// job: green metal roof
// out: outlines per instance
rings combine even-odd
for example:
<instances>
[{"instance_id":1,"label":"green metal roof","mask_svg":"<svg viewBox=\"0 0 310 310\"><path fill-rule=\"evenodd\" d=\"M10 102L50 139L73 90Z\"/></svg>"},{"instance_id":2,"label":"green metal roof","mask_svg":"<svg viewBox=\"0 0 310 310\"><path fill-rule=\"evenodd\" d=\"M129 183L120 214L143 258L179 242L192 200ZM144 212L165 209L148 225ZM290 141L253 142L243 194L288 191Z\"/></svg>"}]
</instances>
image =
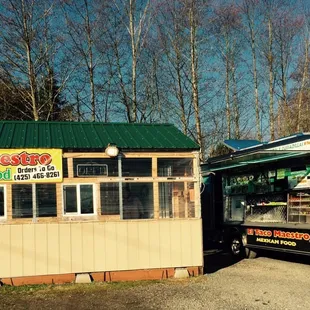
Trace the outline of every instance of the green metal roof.
<instances>
[{"instance_id":1,"label":"green metal roof","mask_svg":"<svg viewBox=\"0 0 310 310\"><path fill-rule=\"evenodd\" d=\"M184 134L174 126L170 124L152 124L130 123L110 123L88 122L70 122L16 121L0 121L0 148L45 148L96 149L104 148L110 143L115 143L120 149L146 149L171 150L175 149L182 150L200 150L199 145Z\"/></svg>"}]
</instances>

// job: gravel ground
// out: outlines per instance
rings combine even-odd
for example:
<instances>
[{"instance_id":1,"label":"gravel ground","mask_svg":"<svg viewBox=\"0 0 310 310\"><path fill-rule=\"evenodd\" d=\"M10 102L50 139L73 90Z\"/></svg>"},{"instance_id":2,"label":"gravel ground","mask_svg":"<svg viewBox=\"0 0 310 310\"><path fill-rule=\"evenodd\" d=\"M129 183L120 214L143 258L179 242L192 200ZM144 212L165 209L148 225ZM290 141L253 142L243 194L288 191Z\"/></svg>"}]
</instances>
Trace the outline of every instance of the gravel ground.
<instances>
[{"instance_id":1,"label":"gravel ground","mask_svg":"<svg viewBox=\"0 0 310 310\"><path fill-rule=\"evenodd\" d=\"M0 309L131 309L196 309L275 309L310 309L310 266L307 262L289 261L268 257L262 257L252 260L243 260L235 263L231 261L229 256L224 254L206 257L207 272L204 276L188 279L119 284L98 284L84 285L52 286L35 288L15 289L4 287L0 288Z\"/></svg>"}]
</instances>

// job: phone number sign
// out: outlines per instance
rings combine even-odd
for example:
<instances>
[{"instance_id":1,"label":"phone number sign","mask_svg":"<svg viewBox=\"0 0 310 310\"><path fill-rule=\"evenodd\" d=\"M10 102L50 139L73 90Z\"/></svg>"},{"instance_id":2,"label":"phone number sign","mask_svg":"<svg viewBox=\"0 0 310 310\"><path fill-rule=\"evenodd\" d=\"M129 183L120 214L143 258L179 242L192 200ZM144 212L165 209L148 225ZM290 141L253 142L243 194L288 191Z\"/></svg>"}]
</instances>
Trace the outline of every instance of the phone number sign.
<instances>
[{"instance_id":1,"label":"phone number sign","mask_svg":"<svg viewBox=\"0 0 310 310\"><path fill-rule=\"evenodd\" d=\"M62 182L62 149L14 149L10 150L6 149L0 149L0 182L8 182L15 183L24 182L31 183Z\"/></svg>"}]
</instances>

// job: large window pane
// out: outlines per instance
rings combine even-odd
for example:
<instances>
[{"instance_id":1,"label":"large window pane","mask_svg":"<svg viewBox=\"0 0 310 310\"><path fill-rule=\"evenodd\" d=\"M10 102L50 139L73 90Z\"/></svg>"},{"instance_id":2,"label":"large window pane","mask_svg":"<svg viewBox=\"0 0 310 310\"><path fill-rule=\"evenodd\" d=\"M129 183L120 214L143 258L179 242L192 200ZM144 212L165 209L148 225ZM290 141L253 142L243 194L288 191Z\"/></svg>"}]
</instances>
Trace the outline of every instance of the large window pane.
<instances>
[{"instance_id":1,"label":"large window pane","mask_svg":"<svg viewBox=\"0 0 310 310\"><path fill-rule=\"evenodd\" d=\"M120 213L119 200L119 183L101 183L100 186L101 209L101 214L104 215L119 215Z\"/></svg>"},{"instance_id":2,"label":"large window pane","mask_svg":"<svg viewBox=\"0 0 310 310\"><path fill-rule=\"evenodd\" d=\"M48 217L57 216L56 199L56 185L54 184L36 184L36 193L37 209L36 213L38 217Z\"/></svg>"},{"instance_id":3,"label":"large window pane","mask_svg":"<svg viewBox=\"0 0 310 310\"><path fill-rule=\"evenodd\" d=\"M93 186L91 185L81 185L80 188L80 200L81 210L81 214L92 214L94 213L93 200Z\"/></svg>"},{"instance_id":4,"label":"large window pane","mask_svg":"<svg viewBox=\"0 0 310 310\"><path fill-rule=\"evenodd\" d=\"M165 176L169 177L170 176L175 177L188 176L192 176L193 174L193 160L189 158L165 158L161 159L162 158L158 159L158 176Z\"/></svg>"},{"instance_id":5,"label":"large window pane","mask_svg":"<svg viewBox=\"0 0 310 310\"><path fill-rule=\"evenodd\" d=\"M4 188L2 187L0 187L0 217L3 216L4 216Z\"/></svg>"},{"instance_id":6,"label":"large window pane","mask_svg":"<svg viewBox=\"0 0 310 310\"><path fill-rule=\"evenodd\" d=\"M194 183L190 182L191 183L175 182L176 183L168 182L159 183L159 194L160 214L160 218L184 218L195 217L195 208L194 187Z\"/></svg>"},{"instance_id":7,"label":"large window pane","mask_svg":"<svg viewBox=\"0 0 310 310\"><path fill-rule=\"evenodd\" d=\"M152 162L150 158L141 158L137 159L126 158L122 159L122 176L127 177L127 176L131 177L135 177L152 176Z\"/></svg>"},{"instance_id":8,"label":"large window pane","mask_svg":"<svg viewBox=\"0 0 310 310\"><path fill-rule=\"evenodd\" d=\"M77 190L76 186L64 186L64 207L65 213L77 213L78 209L77 208Z\"/></svg>"},{"instance_id":9,"label":"large window pane","mask_svg":"<svg viewBox=\"0 0 310 310\"><path fill-rule=\"evenodd\" d=\"M32 195L32 185L30 184L13 184L12 187L12 217L15 218L30 218L33 216L32 207L33 202Z\"/></svg>"},{"instance_id":10,"label":"large window pane","mask_svg":"<svg viewBox=\"0 0 310 310\"><path fill-rule=\"evenodd\" d=\"M154 217L153 191L153 183L128 183L123 185L123 219L140 219L145 218L145 219Z\"/></svg>"}]
</instances>

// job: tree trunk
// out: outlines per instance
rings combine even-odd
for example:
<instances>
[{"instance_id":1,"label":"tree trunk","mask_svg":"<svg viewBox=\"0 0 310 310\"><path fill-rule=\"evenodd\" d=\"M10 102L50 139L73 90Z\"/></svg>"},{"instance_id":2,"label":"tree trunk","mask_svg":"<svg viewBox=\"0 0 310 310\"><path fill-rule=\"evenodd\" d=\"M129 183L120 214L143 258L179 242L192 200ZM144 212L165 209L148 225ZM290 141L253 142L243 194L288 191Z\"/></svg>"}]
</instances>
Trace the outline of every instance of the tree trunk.
<instances>
[{"instance_id":1,"label":"tree trunk","mask_svg":"<svg viewBox=\"0 0 310 310\"><path fill-rule=\"evenodd\" d=\"M35 73L32 57L31 46L31 34L28 32L32 30L28 27L29 18L31 18L31 17L26 10L24 0L22 0L22 5L23 27L23 33L27 59L28 79L29 80L30 92L32 108L33 119L36 121L40 120L39 119L38 109L37 96L37 89Z\"/></svg>"},{"instance_id":2,"label":"tree trunk","mask_svg":"<svg viewBox=\"0 0 310 310\"><path fill-rule=\"evenodd\" d=\"M231 137L231 120L230 101L230 71L229 52L229 42L227 36L226 38L226 56L225 54L226 60L226 72L225 91L226 109L226 113L227 133L227 139L230 139Z\"/></svg>"},{"instance_id":3,"label":"tree trunk","mask_svg":"<svg viewBox=\"0 0 310 310\"><path fill-rule=\"evenodd\" d=\"M131 41L132 63L132 101L131 105L132 105L130 117L129 122L136 122L137 114L137 89L136 91L137 85L136 71L137 63L136 45L135 30L135 20L134 16L135 10L135 0L130 0L129 5L129 28Z\"/></svg>"},{"instance_id":4,"label":"tree trunk","mask_svg":"<svg viewBox=\"0 0 310 310\"><path fill-rule=\"evenodd\" d=\"M238 102L237 93L237 88L236 73L235 66L233 63L232 69L232 73L233 91L233 100L234 118L235 136L236 139L240 139L240 128L239 121L240 119Z\"/></svg>"},{"instance_id":5,"label":"tree trunk","mask_svg":"<svg viewBox=\"0 0 310 310\"><path fill-rule=\"evenodd\" d=\"M297 124L297 132L303 130L302 123L302 108L303 94L305 87L306 81L308 76L308 72L309 56L308 57L309 49L309 38L307 35L307 38L305 42L305 58L302 75L302 79L299 91L298 102Z\"/></svg>"},{"instance_id":6,"label":"tree trunk","mask_svg":"<svg viewBox=\"0 0 310 310\"><path fill-rule=\"evenodd\" d=\"M198 60L196 48L197 42L197 25L196 18L194 10L196 9L196 1L192 0L189 12L190 28L190 33L191 63L191 67L192 89L192 95L193 105L195 113L195 121L196 127L197 141L201 148L201 160L204 161L204 153L203 140L201 128L200 112L199 107L198 79Z\"/></svg>"},{"instance_id":7,"label":"tree trunk","mask_svg":"<svg viewBox=\"0 0 310 310\"><path fill-rule=\"evenodd\" d=\"M88 4L87 0L84 0L85 8L86 9L85 24L87 38L88 48L88 59L89 57L88 64L89 77L90 89L91 113L91 121L95 122L96 118L96 99L95 92L94 73L93 52L93 48L92 31L89 18L89 13Z\"/></svg>"},{"instance_id":8,"label":"tree trunk","mask_svg":"<svg viewBox=\"0 0 310 310\"><path fill-rule=\"evenodd\" d=\"M273 56L273 48L272 50L273 43L272 26L270 17L269 16L268 25L268 33L269 39L268 48L269 48L268 52L268 56L269 76L269 108L270 128L270 132L271 140L275 139L274 109L274 86L273 65L273 61L274 63Z\"/></svg>"},{"instance_id":9,"label":"tree trunk","mask_svg":"<svg viewBox=\"0 0 310 310\"><path fill-rule=\"evenodd\" d=\"M261 135L260 120L260 110L259 103L258 88L257 67L256 46L255 30L255 26L253 17L250 16L250 12L248 11L247 13L248 17L248 21L250 32L251 47L252 59L253 74L254 90L255 110L256 133L257 140L261 141L262 137Z\"/></svg>"}]
</instances>

